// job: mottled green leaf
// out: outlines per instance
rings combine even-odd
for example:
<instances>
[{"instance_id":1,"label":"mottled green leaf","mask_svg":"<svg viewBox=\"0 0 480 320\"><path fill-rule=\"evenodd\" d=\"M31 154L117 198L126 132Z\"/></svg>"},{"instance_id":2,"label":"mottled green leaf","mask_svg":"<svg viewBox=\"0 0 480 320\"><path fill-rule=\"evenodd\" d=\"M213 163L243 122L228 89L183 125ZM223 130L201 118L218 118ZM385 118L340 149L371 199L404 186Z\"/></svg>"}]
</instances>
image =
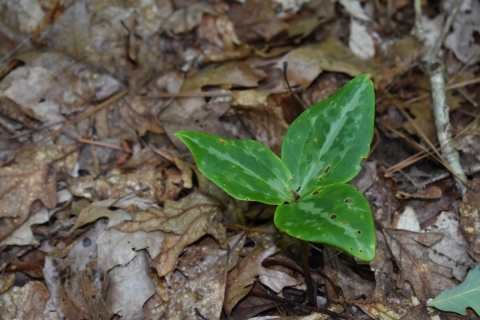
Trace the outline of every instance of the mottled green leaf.
<instances>
[{"instance_id":1,"label":"mottled green leaf","mask_svg":"<svg viewBox=\"0 0 480 320\"><path fill-rule=\"evenodd\" d=\"M301 200L296 203L281 205L276 208L274 220L276 226L290 235L308 241L330 244L343 250L363 260L372 261L375 255L375 233L371 209L365 197L351 185L341 184L333 184L307 194L300 194Z\"/></svg>"},{"instance_id":2,"label":"mottled green leaf","mask_svg":"<svg viewBox=\"0 0 480 320\"><path fill-rule=\"evenodd\" d=\"M350 181L359 171L361 159L368 156L373 133L374 109L374 89L368 75L361 75L352 80L331 97L316 104L305 111L292 123L285 136L282 147L282 159L293 175L293 179L289 183L291 190L297 190L300 186L300 191L312 192L318 187Z\"/></svg>"},{"instance_id":3,"label":"mottled green leaf","mask_svg":"<svg viewBox=\"0 0 480 320\"><path fill-rule=\"evenodd\" d=\"M436 298L431 301L428 305L444 311L451 311L466 316L466 308L472 308L480 316L480 265L477 264L473 270L470 270L464 282L456 287L442 292Z\"/></svg>"},{"instance_id":4,"label":"mottled green leaf","mask_svg":"<svg viewBox=\"0 0 480 320\"><path fill-rule=\"evenodd\" d=\"M207 133L192 131L180 131L174 134L186 144L193 154L199 169L207 178L211 180L233 197L242 200L258 201L268 204L281 204L285 201L291 201L293 197L287 186L291 174L283 162L269 149L258 141L221 138Z\"/></svg>"}]
</instances>

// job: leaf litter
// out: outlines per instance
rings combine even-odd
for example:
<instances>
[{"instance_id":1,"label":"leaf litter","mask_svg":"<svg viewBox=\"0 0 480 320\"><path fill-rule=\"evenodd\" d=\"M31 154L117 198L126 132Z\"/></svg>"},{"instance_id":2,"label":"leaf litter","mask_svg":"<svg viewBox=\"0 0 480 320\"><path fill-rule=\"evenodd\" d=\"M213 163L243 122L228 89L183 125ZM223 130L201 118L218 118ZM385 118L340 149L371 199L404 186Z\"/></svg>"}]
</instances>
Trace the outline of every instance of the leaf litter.
<instances>
[{"instance_id":1,"label":"leaf litter","mask_svg":"<svg viewBox=\"0 0 480 320\"><path fill-rule=\"evenodd\" d=\"M466 314L467 319L478 319L478 304L472 303L444 311L427 306L429 300L449 288L462 298L462 283L480 261L478 185L478 100L478 35L479 7L476 1L464 1L444 42L441 58L447 74L447 96L456 149L461 150L461 164L470 169L468 191L462 198L439 161L424 146L426 136L433 144L437 140L431 108L430 84L419 66L420 58L436 40L454 1L442 1L439 5L423 2L423 24L428 40L422 45L409 34L413 27L413 5L406 1L256 1L108 1L6 1L0 3L0 288L0 313L4 319L188 319L202 316L208 319L239 319L271 317L309 319L383 319L453 317L451 311ZM288 125L308 106L329 97L354 76L370 72L376 88L376 127L372 151L359 177L352 183L368 198L377 225L376 259L367 265L327 246L311 245L309 260L316 302L310 301L298 243L281 235L272 226L272 207L233 199L200 174L185 146L172 135L179 130L197 130L230 138L256 139L278 154Z\"/></svg>"}]
</instances>

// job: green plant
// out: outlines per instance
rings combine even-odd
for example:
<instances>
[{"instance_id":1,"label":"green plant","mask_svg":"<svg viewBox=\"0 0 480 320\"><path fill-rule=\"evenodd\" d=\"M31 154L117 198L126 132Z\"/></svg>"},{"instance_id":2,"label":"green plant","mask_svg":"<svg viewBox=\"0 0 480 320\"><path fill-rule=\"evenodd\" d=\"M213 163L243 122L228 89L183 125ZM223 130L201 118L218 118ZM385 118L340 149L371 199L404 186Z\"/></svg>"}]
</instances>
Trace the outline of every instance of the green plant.
<instances>
[{"instance_id":1,"label":"green plant","mask_svg":"<svg viewBox=\"0 0 480 320\"><path fill-rule=\"evenodd\" d=\"M371 210L367 201L355 187L345 184L359 172L361 159L368 156L373 133L374 109L374 89L368 75L362 75L353 79L331 97L316 104L303 112L290 126L283 141L281 159L259 141L247 140L227 139L201 132L189 131L179 131L175 135L186 144L193 154L199 169L202 173L233 197L242 200L257 201L278 206L275 212L274 221L276 226L290 235L303 240L333 245L363 260L370 261L375 257L375 233Z\"/></svg>"},{"instance_id":2,"label":"green plant","mask_svg":"<svg viewBox=\"0 0 480 320\"><path fill-rule=\"evenodd\" d=\"M454 288L449 289L442 292L434 299L427 304L443 311L451 311L466 316L466 308L472 308L480 316L480 266L478 263L474 269L470 270L464 282Z\"/></svg>"}]
</instances>

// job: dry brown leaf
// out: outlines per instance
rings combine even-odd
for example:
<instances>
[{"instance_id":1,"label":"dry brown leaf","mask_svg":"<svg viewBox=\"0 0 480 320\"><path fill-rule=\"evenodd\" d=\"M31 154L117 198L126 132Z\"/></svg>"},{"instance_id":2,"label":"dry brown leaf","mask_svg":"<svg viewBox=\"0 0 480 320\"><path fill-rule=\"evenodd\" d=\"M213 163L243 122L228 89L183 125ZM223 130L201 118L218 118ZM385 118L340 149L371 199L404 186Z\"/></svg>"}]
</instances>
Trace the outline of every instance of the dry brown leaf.
<instances>
[{"instance_id":1,"label":"dry brown leaf","mask_svg":"<svg viewBox=\"0 0 480 320\"><path fill-rule=\"evenodd\" d=\"M358 301L354 303L368 315L373 319L392 320L400 320L407 313L408 309L404 306L397 304L386 303L378 301Z\"/></svg>"},{"instance_id":2,"label":"dry brown leaf","mask_svg":"<svg viewBox=\"0 0 480 320\"><path fill-rule=\"evenodd\" d=\"M390 228L391 219L395 210L398 210L401 204L395 196L397 189L396 181L385 177L385 172L381 170L377 170L377 175L374 183L365 193L365 195L370 204L375 221L385 228Z\"/></svg>"},{"instance_id":3,"label":"dry brown leaf","mask_svg":"<svg viewBox=\"0 0 480 320\"><path fill-rule=\"evenodd\" d=\"M461 217L459 229L461 233L470 244L469 254L478 262L480 262L480 229L476 226L480 226L480 199L479 195L480 185L480 178L475 178L470 183L471 188L468 188L466 193L462 200L462 202L459 207Z\"/></svg>"},{"instance_id":4,"label":"dry brown leaf","mask_svg":"<svg viewBox=\"0 0 480 320\"><path fill-rule=\"evenodd\" d=\"M0 241L0 247L6 245L41 245L38 241L34 236L31 229L32 225L42 224L49 221L51 215L55 211L49 210L43 207L41 209L32 215L20 226L6 238Z\"/></svg>"},{"instance_id":5,"label":"dry brown leaf","mask_svg":"<svg viewBox=\"0 0 480 320\"><path fill-rule=\"evenodd\" d=\"M280 291L286 286L293 286L299 284L298 280L281 271L265 268L262 265L262 261L280 250L277 246L272 246L266 249L263 248L258 244L243 260L239 262L235 268L229 273L227 280L227 288L225 296L225 301L224 305L227 315L230 315L236 304L249 293L256 278L258 277L260 282L266 285L276 292Z\"/></svg>"},{"instance_id":6,"label":"dry brown leaf","mask_svg":"<svg viewBox=\"0 0 480 320\"><path fill-rule=\"evenodd\" d=\"M212 16L205 16L197 30L197 38L203 52L203 63L210 62L218 62L244 58L253 50L247 45L241 45L240 41L235 33L234 25L225 14L221 15L216 17Z\"/></svg>"},{"instance_id":7,"label":"dry brown leaf","mask_svg":"<svg viewBox=\"0 0 480 320\"><path fill-rule=\"evenodd\" d=\"M198 244L190 245L180 257L176 269L171 276L172 283L157 280L157 292L160 297L153 297L147 304L146 313L148 319L192 319L196 318L194 308L198 309L202 315L208 319L219 319L223 303L227 272L235 266L245 240L245 234L242 233L227 239L231 251L220 249L218 244L210 237L203 238ZM155 313L155 308L163 309L164 313Z\"/></svg>"},{"instance_id":8,"label":"dry brown leaf","mask_svg":"<svg viewBox=\"0 0 480 320\"><path fill-rule=\"evenodd\" d=\"M262 298L255 296L255 293L264 294L265 290L262 285L255 281L249 295L240 301L235 307L230 315L231 319L249 319L260 313L269 309L275 308L279 304L276 301L269 299Z\"/></svg>"},{"instance_id":9,"label":"dry brown leaf","mask_svg":"<svg viewBox=\"0 0 480 320\"><path fill-rule=\"evenodd\" d=\"M177 34L186 32L190 31L196 27L200 24L205 14L216 16L225 12L227 7L224 5L213 5L206 1L197 1L199 2L194 2L184 7L177 10L171 14L169 16L165 21L162 26L163 30Z\"/></svg>"},{"instance_id":10,"label":"dry brown leaf","mask_svg":"<svg viewBox=\"0 0 480 320\"><path fill-rule=\"evenodd\" d=\"M372 283L369 281L361 277L350 268L347 267L340 259L336 248L324 246L323 250L324 254L323 256L324 266L323 271L332 281L336 287L340 288L344 298L353 299L363 294L367 294L368 290L372 288ZM336 294L339 292L337 288L333 288L329 280L325 285L327 294L327 298L331 299L333 298L337 299L341 298Z\"/></svg>"},{"instance_id":11,"label":"dry brown leaf","mask_svg":"<svg viewBox=\"0 0 480 320\"><path fill-rule=\"evenodd\" d=\"M137 168L132 170L126 169L116 169L108 171L107 175L102 177L88 176L70 179L69 187L72 194L94 200L109 199L117 199L133 191L139 191L146 188L150 190L138 194L157 203L162 203L166 200L171 199L176 199L181 190L182 180L180 171L174 168L159 168L155 169L145 168L147 169Z\"/></svg>"},{"instance_id":12,"label":"dry brown leaf","mask_svg":"<svg viewBox=\"0 0 480 320\"><path fill-rule=\"evenodd\" d=\"M181 89L182 92L202 92L202 88L209 86L218 86L225 89L229 89L234 85L245 87L256 87L262 78L262 77L254 72L248 63L243 62L234 61L211 66L200 71L185 80Z\"/></svg>"},{"instance_id":13,"label":"dry brown leaf","mask_svg":"<svg viewBox=\"0 0 480 320\"><path fill-rule=\"evenodd\" d=\"M285 117L286 111L291 110L291 104L286 105L287 109L283 109L281 102L285 100L283 94L279 97L281 108L277 105L280 104L275 100L276 96L269 93L255 90L233 91L232 104L235 108L230 111L229 116L243 119L242 123L249 131L255 140L259 141L276 153L280 155L281 145L286 131L288 127Z\"/></svg>"},{"instance_id":14,"label":"dry brown leaf","mask_svg":"<svg viewBox=\"0 0 480 320\"><path fill-rule=\"evenodd\" d=\"M340 72L348 74L353 77L365 73L370 73L375 79L381 75L381 65L372 60L363 60L354 54L338 40L334 38L329 38L321 43L292 50L277 63L277 68L282 69L284 61L288 63L287 73L287 77L291 86L299 85L304 90L308 88L313 81L323 70L333 72Z\"/></svg>"},{"instance_id":15,"label":"dry brown leaf","mask_svg":"<svg viewBox=\"0 0 480 320\"><path fill-rule=\"evenodd\" d=\"M51 305L51 301L49 300L50 294L49 292L43 283L35 281L31 281L22 287L14 287L0 295L0 312L2 319L20 319L43 320L60 320L55 311L55 307Z\"/></svg>"},{"instance_id":16,"label":"dry brown leaf","mask_svg":"<svg viewBox=\"0 0 480 320\"><path fill-rule=\"evenodd\" d=\"M11 288L14 284L15 280L15 274L11 273L11 274L4 275L0 275L0 294L4 293L5 292Z\"/></svg>"},{"instance_id":17,"label":"dry brown leaf","mask_svg":"<svg viewBox=\"0 0 480 320\"><path fill-rule=\"evenodd\" d=\"M421 302L425 303L428 299L436 296L443 291L455 287L458 283L452 280L453 276L451 269L440 265L429 259L428 248L442 239L443 235L436 233L417 233L405 230L400 230L384 229L384 235L387 243L400 269L400 271L397 282L397 286L401 289L404 285L404 281L408 281L414 289L416 295Z\"/></svg>"},{"instance_id":18,"label":"dry brown leaf","mask_svg":"<svg viewBox=\"0 0 480 320\"><path fill-rule=\"evenodd\" d=\"M45 207L52 209L57 205L57 174L61 168L66 168L66 172L71 172L76 159L76 150L79 148L75 145L51 145L38 150L30 151L26 151L18 155L13 163L6 167L0 168L0 240L4 239L23 223L25 222L28 217L31 204L36 200L40 200Z\"/></svg>"},{"instance_id":19,"label":"dry brown leaf","mask_svg":"<svg viewBox=\"0 0 480 320\"><path fill-rule=\"evenodd\" d=\"M67 256L63 258L46 257L44 271L45 281L51 294L51 298L55 306L60 317L65 317L70 320L93 319L110 319L110 313L104 303L109 285L109 278L108 273L101 269L96 262L97 252L97 247L96 242L98 238L104 231L107 224L106 218L98 221L73 244Z\"/></svg>"},{"instance_id":20,"label":"dry brown leaf","mask_svg":"<svg viewBox=\"0 0 480 320\"><path fill-rule=\"evenodd\" d=\"M124 319L145 319L145 314L143 310L143 306L148 299L155 293L155 287L150 276L149 258L145 251L141 250L134 259L124 266L118 266L111 270L108 274L110 278L110 283L105 303L111 312L118 315Z\"/></svg>"},{"instance_id":21,"label":"dry brown leaf","mask_svg":"<svg viewBox=\"0 0 480 320\"><path fill-rule=\"evenodd\" d=\"M222 247L225 245L225 229L220 223L222 215L217 201L197 192L189 195L176 202L166 200L163 210L151 208L145 211L129 211L132 216L132 220L117 224L115 228L123 232L134 232L140 230L147 232L159 230L165 232L165 239L162 244L161 250L157 257L152 257L151 266L157 269L158 276L163 276L173 270L179 255L186 246L197 240L206 234L209 234L215 237Z\"/></svg>"},{"instance_id":22,"label":"dry brown leaf","mask_svg":"<svg viewBox=\"0 0 480 320\"><path fill-rule=\"evenodd\" d=\"M174 136L174 133L180 130L190 130L201 131L224 137L231 137L230 133L226 131L219 119L230 107L230 102L224 98L213 98L207 104L203 98L186 98L182 99L177 99L161 113L160 118L167 134L170 139L180 152L187 153L189 149L178 138Z\"/></svg>"},{"instance_id":23,"label":"dry brown leaf","mask_svg":"<svg viewBox=\"0 0 480 320\"><path fill-rule=\"evenodd\" d=\"M281 33L286 31L289 26L278 18L274 10L273 1L257 0L248 0L242 4L235 2L231 3L227 15L235 26L235 31L242 43L253 43L259 41L264 41L269 42Z\"/></svg>"}]
</instances>

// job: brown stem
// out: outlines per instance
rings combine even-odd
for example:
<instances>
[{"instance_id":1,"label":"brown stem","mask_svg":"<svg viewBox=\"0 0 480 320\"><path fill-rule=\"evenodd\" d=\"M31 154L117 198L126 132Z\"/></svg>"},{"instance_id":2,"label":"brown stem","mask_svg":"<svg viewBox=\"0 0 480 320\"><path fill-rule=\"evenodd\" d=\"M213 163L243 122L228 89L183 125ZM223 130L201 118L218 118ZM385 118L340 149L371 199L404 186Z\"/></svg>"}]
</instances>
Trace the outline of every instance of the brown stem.
<instances>
[{"instance_id":1,"label":"brown stem","mask_svg":"<svg viewBox=\"0 0 480 320\"><path fill-rule=\"evenodd\" d=\"M307 288L308 296L308 305L313 306L311 307L317 308L317 302L315 297L315 293L311 276L308 258L310 248L307 241L301 240L300 239L301 251L301 255L303 264L304 272L304 277Z\"/></svg>"}]
</instances>

